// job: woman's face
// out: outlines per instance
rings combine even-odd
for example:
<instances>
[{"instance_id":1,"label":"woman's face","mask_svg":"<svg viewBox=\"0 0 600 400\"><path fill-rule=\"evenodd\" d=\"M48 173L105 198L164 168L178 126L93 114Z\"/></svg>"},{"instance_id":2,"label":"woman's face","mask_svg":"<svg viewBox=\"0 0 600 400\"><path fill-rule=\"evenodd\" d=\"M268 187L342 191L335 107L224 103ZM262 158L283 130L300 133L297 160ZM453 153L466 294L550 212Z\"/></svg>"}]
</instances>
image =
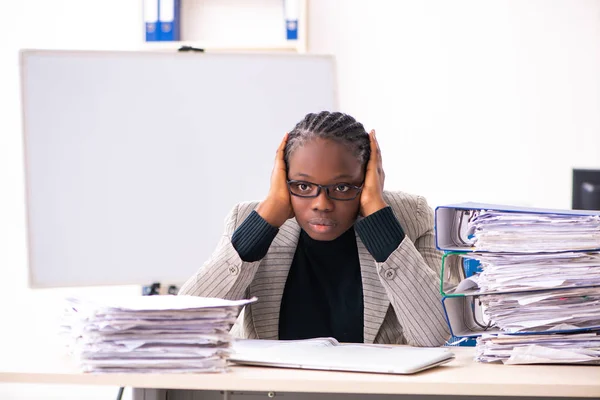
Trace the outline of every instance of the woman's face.
<instances>
[{"instance_id":1,"label":"woman's face","mask_svg":"<svg viewBox=\"0 0 600 400\"><path fill-rule=\"evenodd\" d=\"M308 182L321 185L346 184L361 186L364 179L364 173L363 166L350 150L344 145L328 139L316 138L307 142L293 152L288 161L288 179ZM360 196L348 201L333 200L328 197L325 190L321 189L319 196L311 198L304 198L291 195L291 201L297 222L313 240L328 241L336 239L349 229L354 223L358 215L360 203Z\"/></svg>"}]
</instances>

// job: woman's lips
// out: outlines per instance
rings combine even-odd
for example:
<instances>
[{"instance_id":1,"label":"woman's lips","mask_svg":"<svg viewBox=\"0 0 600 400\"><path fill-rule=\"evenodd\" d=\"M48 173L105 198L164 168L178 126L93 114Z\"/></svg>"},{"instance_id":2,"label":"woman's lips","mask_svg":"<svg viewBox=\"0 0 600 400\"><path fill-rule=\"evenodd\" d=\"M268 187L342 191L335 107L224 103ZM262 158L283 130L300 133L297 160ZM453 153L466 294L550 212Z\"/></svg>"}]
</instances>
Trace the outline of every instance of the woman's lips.
<instances>
[{"instance_id":1,"label":"woman's lips","mask_svg":"<svg viewBox=\"0 0 600 400\"><path fill-rule=\"evenodd\" d=\"M309 220L308 223L311 229L317 233L326 233L334 229L337 223L333 220L324 218L315 218Z\"/></svg>"}]
</instances>

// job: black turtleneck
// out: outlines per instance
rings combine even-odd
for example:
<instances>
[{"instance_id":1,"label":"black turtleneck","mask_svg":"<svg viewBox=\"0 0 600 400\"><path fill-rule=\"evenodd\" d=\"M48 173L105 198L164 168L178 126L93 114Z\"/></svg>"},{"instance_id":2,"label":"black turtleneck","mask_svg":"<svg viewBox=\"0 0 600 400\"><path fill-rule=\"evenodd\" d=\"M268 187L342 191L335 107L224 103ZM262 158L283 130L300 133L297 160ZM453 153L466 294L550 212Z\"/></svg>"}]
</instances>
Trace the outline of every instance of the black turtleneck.
<instances>
[{"instance_id":1,"label":"black turtleneck","mask_svg":"<svg viewBox=\"0 0 600 400\"><path fill-rule=\"evenodd\" d=\"M364 315L362 277L355 233L355 229L367 249L376 261L384 262L403 240L404 233L391 208L387 207L356 222L354 226L333 241L318 241L311 239L305 231L301 230L295 254L286 282L280 311L279 326L279 339L288 340L321 337L333 337L342 342L363 343ZM250 262L263 259L279 229L270 225L254 210L236 230L232 237L232 244L243 261Z\"/></svg>"},{"instance_id":2,"label":"black turtleneck","mask_svg":"<svg viewBox=\"0 0 600 400\"><path fill-rule=\"evenodd\" d=\"M279 339L285 340L321 337L333 337L342 342L363 343L363 291L356 239L354 229L350 229L333 241L318 241L311 239L305 231L301 231L298 244L286 283L280 311L279 328Z\"/></svg>"}]
</instances>

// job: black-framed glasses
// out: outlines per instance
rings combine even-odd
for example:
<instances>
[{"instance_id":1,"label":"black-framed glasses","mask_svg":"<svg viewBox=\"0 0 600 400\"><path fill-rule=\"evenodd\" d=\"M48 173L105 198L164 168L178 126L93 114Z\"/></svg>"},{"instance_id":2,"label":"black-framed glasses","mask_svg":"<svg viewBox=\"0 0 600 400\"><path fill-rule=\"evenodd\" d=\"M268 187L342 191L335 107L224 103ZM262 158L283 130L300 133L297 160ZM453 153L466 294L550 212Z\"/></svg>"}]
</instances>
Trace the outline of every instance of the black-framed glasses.
<instances>
[{"instance_id":1,"label":"black-framed glasses","mask_svg":"<svg viewBox=\"0 0 600 400\"><path fill-rule=\"evenodd\" d=\"M321 189L324 189L328 197L333 200L348 201L353 200L361 193L363 186L357 186L345 183L339 183L328 185L321 185L311 182L296 180L288 180L287 182L289 190L292 195L304 198L313 198L318 197L321 192Z\"/></svg>"}]
</instances>

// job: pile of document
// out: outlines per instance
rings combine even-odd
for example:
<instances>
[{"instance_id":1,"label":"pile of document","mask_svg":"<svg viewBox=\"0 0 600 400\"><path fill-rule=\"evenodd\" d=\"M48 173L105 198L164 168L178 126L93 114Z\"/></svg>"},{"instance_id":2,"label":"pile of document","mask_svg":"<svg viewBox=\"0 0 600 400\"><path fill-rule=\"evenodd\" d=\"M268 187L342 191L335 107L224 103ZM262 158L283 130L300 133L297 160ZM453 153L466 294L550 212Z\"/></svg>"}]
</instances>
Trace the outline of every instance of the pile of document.
<instances>
[{"instance_id":1,"label":"pile of document","mask_svg":"<svg viewBox=\"0 0 600 400\"><path fill-rule=\"evenodd\" d=\"M569 252L565 253L521 254L494 253L470 254L468 258L480 261L481 273L472 278L479 288L479 293L487 293L517 291L525 291L555 288L574 288L579 287L600 286L600 253Z\"/></svg>"},{"instance_id":2,"label":"pile of document","mask_svg":"<svg viewBox=\"0 0 600 400\"><path fill-rule=\"evenodd\" d=\"M482 272L474 278L479 288L479 300L485 322L506 333L531 333L517 337L485 335L477 341L477 360L487 362L500 360L509 363L558 362L563 363L600 362L600 352L593 350L599 343L596 330L600 325L600 252L577 252L600 247L600 218L596 216L515 213L483 210L474 213L469 223L469 231L472 235L475 249L488 251L472 257L480 260ZM591 329L591 333L578 333ZM553 332L546 335L539 335L544 332Z\"/></svg>"},{"instance_id":3,"label":"pile of document","mask_svg":"<svg viewBox=\"0 0 600 400\"><path fill-rule=\"evenodd\" d=\"M87 372L220 372L225 370L231 350L232 338L229 331L243 306L255 300L228 301L220 299L189 296L140 296L98 300L68 299L65 311L64 325L72 352L78 359L83 370Z\"/></svg>"},{"instance_id":4,"label":"pile of document","mask_svg":"<svg viewBox=\"0 0 600 400\"><path fill-rule=\"evenodd\" d=\"M600 327L600 287L593 288L582 288L562 290L540 291L526 293L500 294L479 297L485 314L499 328L506 332L512 333L526 331L570 330Z\"/></svg>"},{"instance_id":5,"label":"pile of document","mask_svg":"<svg viewBox=\"0 0 600 400\"><path fill-rule=\"evenodd\" d=\"M476 251L505 252L550 252L595 249L600 249L600 215L580 215L558 214L523 213L488 210L479 210L472 213L468 224L467 236L472 240L472 245Z\"/></svg>"},{"instance_id":6,"label":"pile of document","mask_svg":"<svg viewBox=\"0 0 600 400\"><path fill-rule=\"evenodd\" d=\"M600 363L600 212L548 210L487 205L483 207L474 203L440 207L436 212L436 239L440 249L450 252L443 257L442 272L447 265L449 277L458 267L466 277L467 266L472 274L471 262L479 263L476 275L469 276L453 287L442 284L443 305L451 331L458 337L477 337L476 359L483 362L526 363ZM445 262L450 257L459 257L462 263Z\"/></svg>"},{"instance_id":7,"label":"pile of document","mask_svg":"<svg viewBox=\"0 0 600 400\"><path fill-rule=\"evenodd\" d=\"M588 364L600 364L600 334L596 332L568 334L528 335L483 335L478 341L476 349L476 359L483 362L490 362L501 361L507 364L563 364L567 363Z\"/></svg>"}]
</instances>

